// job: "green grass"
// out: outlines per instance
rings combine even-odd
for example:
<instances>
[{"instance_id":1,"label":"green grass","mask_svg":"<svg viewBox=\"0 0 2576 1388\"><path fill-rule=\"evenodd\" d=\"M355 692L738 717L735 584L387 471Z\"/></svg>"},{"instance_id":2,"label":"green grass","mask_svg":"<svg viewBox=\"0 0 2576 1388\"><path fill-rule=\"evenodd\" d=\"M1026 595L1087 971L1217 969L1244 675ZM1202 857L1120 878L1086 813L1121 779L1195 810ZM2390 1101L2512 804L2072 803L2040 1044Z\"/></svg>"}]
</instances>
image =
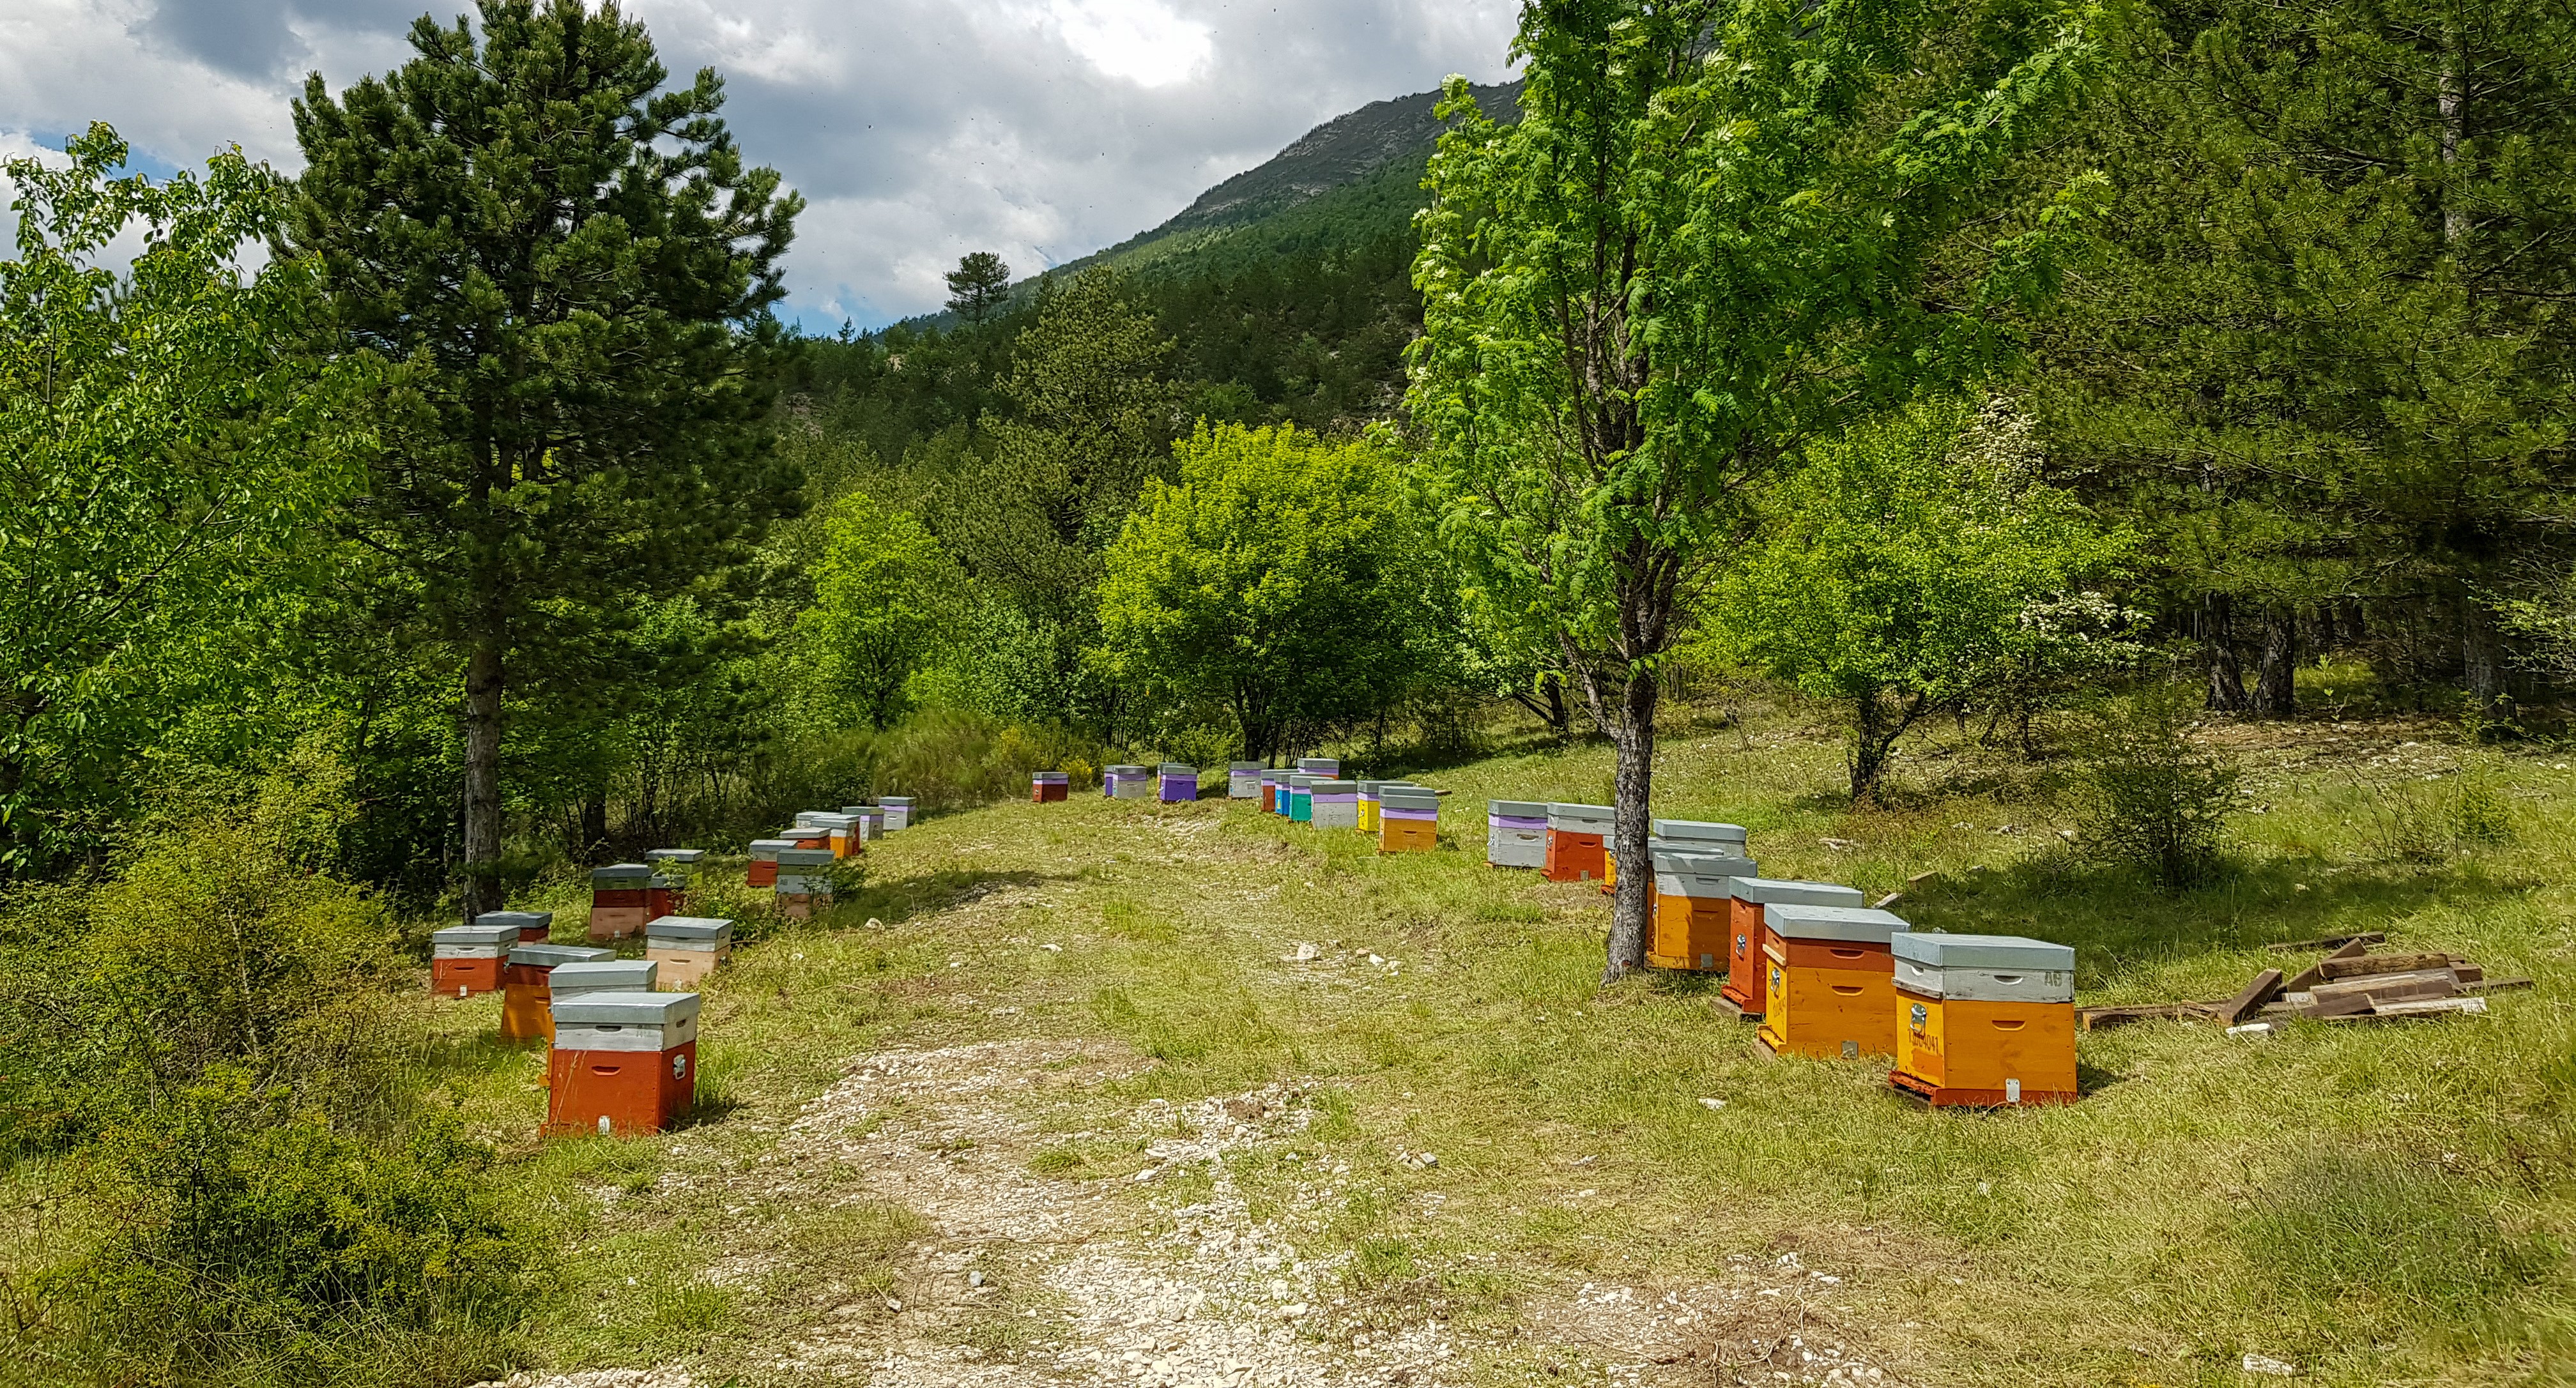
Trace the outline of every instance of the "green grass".
<instances>
[{"instance_id":1,"label":"green grass","mask_svg":"<svg viewBox=\"0 0 2576 1388\"><path fill-rule=\"evenodd\" d=\"M1899 808L1854 811L1836 795L1841 755L1829 728L1774 710L1749 726L1673 735L1658 765L1658 813L1744 822L1766 874L1846 881L1875 893L1941 872L1897 908L1922 927L2034 934L2076 945L2085 1003L2222 996L2278 957L2263 943L2366 928L2539 980L2480 1018L2375 1027L2297 1025L2266 1041L2162 1022L2083 1036L2084 1101L2061 1110L1927 1113L1889 1092L1882 1064L1763 1059L1701 978L1659 977L1600 991L1604 896L1481 865L1483 799L1602 798L1607 749L1509 753L1418 777L1448 789L1442 852L1378 857L1360 835L1296 829L1239 805L1011 804L937 817L874 848L868 886L822 922L763 933L708 990L702 1071L713 1111L685 1131L641 1142L531 1141L542 1100L531 1063L460 1046L451 1080L468 1120L510 1147L526 1207L568 1252L560 1288L533 1319L539 1355L561 1368L684 1358L708 1377L759 1373L769 1348L843 1301L900 1294L920 1221L889 1204L824 1205L768 1196L795 1109L871 1050L1033 1036L1114 1042L1145 1061L1132 1076L1064 1099L1031 1170L1134 1202L1139 1228L1205 1178L1186 1171L1144 1188L1121 1179L1147 1160L1113 1115L1278 1082L1302 1089L1316 1118L1297 1140L1227 1165L1257 1217L1286 1211L1320 1164L1349 1168L1330 1209L1291 1225L1308 1258L1337 1256L1356 1325L1437 1314L1494 1328L1571 1282L1697 1278L1787 1252L1845 1279L1841 1313L1909 1383L2237 1384L2244 1352L2296 1360L2317 1384L2565 1382L2576 1356L2569 1250L2576 1245L2576 777L2546 757L2457 751L2419 729L2309 728L2246 746L2256 797L2222 881L2172 899L2056 852L2039 771L1934 744L1911 758ZM986 1315L971 1331L1005 1353L1028 1323ZM1301 940L1352 961L1330 969L1279 962ZM490 1027L481 1002L443 1012L456 1036Z\"/></svg>"}]
</instances>

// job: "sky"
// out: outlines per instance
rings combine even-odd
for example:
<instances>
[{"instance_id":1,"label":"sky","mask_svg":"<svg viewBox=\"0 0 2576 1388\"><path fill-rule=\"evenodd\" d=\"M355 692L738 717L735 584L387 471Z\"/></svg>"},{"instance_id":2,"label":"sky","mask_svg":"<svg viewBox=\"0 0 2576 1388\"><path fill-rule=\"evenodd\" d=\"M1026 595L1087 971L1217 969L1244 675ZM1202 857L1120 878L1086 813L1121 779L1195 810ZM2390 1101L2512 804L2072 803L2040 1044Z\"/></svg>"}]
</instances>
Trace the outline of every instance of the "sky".
<instances>
[{"instance_id":1,"label":"sky","mask_svg":"<svg viewBox=\"0 0 2576 1388\"><path fill-rule=\"evenodd\" d=\"M1453 71L1487 83L1504 79L1517 0L626 0L648 27L675 82L711 65L727 79L727 118L748 157L776 168L809 200L789 259L787 316L818 332L850 320L863 329L940 306L941 274L969 250L998 250L1020 275L1072 259L1162 222L1215 182L1260 163L1316 124L1374 100L1428 90ZM137 149L135 166L157 174L232 144L287 171L300 167L287 105L311 71L336 88L405 60L409 23L426 10L451 23L463 0L0 0L0 155L60 147L64 135L105 119Z\"/></svg>"}]
</instances>

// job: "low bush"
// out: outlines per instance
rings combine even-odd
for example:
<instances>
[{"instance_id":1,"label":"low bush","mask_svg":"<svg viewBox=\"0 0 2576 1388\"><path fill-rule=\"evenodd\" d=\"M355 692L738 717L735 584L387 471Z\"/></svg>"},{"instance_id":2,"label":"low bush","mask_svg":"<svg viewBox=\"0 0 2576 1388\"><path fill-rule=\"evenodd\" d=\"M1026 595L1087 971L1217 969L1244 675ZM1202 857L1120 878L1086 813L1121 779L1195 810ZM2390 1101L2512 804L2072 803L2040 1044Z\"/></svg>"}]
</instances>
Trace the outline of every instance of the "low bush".
<instances>
[{"instance_id":1,"label":"low bush","mask_svg":"<svg viewBox=\"0 0 2576 1388\"><path fill-rule=\"evenodd\" d=\"M2084 742L2084 759L2075 790L2079 853L2097 862L2140 870L2168 894L2177 894L2212 880L2221 866L2228 819L2244 808L2241 771L2223 754L2193 741L2184 687L2172 681L2149 685L2129 701L2097 709Z\"/></svg>"}]
</instances>

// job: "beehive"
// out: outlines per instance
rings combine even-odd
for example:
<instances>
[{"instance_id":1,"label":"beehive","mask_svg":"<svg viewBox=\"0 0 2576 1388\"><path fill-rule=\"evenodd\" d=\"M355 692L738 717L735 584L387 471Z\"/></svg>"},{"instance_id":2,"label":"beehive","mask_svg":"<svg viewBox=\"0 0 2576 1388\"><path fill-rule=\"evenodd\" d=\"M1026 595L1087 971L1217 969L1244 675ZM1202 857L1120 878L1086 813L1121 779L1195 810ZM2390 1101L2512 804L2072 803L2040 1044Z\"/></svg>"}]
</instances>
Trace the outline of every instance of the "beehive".
<instances>
[{"instance_id":1,"label":"beehive","mask_svg":"<svg viewBox=\"0 0 2576 1388\"><path fill-rule=\"evenodd\" d=\"M508 912L486 912L476 918L475 924L509 925L517 930L516 943L544 944L550 937L553 912Z\"/></svg>"},{"instance_id":2,"label":"beehive","mask_svg":"<svg viewBox=\"0 0 2576 1388\"><path fill-rule=\"evenodd\" d=\"M592 873L592 906L586 934L592 942L605 942L637 934L648 917L648 895L652 870L642 863L627 863L596 869Z\"/></svg>"},{"instance_id":3,"label":"beehive","mask_svg":"<svg viewBox=\"0 0 2576 1388\"><path fill-rule=\"evenodd\" d=\"M1383 852L1430 851L1437 847L1439 803L1438 792L1426 787L1389 783L1381 786L1379 848Z\"/></svg>"},{"instance_id":4,"label":"beehive","mask_svg":"<svg viewBox=\"0 0 2576 1388\"><path fill-rule=\"evenodd\" d=\"M1900 932L1892 937L1897 1064L1890 1074L1891 1084L1936 1106L1985 1106L2071 1102L2077 1095L2074 999L2074 952L2071 947L2019 937Z\"/></svg>"},{"instance_id":5,"label":"beehive","mask_svg":"<svg viewBox=\"0 0 2576 1388\"><path fill-rule=\"evenodd\" d=\"M661 876L669 880L673 894L670 911L685 910L686 896L705 860L705 850L689 848L661 848L647 851L645 861Z\"/></svg>"},{"instance_id":6,"label":"beehive","mask_svg":"<svg viewBox=\"0 0 2576 1388\"><path fill-rule=\"evenodd\" d=\"M1109 798L1126 800L1150 798L1153 793L1152 777L1148 768L1140 764L1121 764L1106 768L1104 776L1104 794Z\"/></svg>"},{"instance_id":7,"label":"beehive","mask_svg":"<svg viewBox=\"0 0 2576 1388\"><path fill-rule=\"evenodd\" d=\"M688 1112L694 1096L700 999L696 993L594 992L554 1001L555 1033L549 1057L549 1132L642 1135L662 1131Z\"/></svg>"},{"instance_id":8,"label":"beehive","mask_svg":"<svg viewBox=\"0 0 2576 1388\"><path fill-rule=\"evenodd\" d=\"M1258 800L1260 792L1262 767L1260 763L1250 762L1235 762L1229 764L1228 783L1228 798L1234 799Z\"/></svg>"},{"instance_id":9,"label":"beehive","mask_svg":"<svg viewBox=\"0 0 2576 1388\"><path fill-rule=\"evenodd\" d=\"M754 888L774 888L777 871L777 855L780 850L796 847L794 840L782 838L766 838L752 840L748 847L748 860L744 885Z\"/></svg>"},{"instance_id":10,"label":"beehive","mask_svg":"<svg viewBox=\"0 0 2576 1388\"><path fill-rule=\"evenodd\" d=\"M613 951L602 948L537 943L516 945L506 956L503 973L504 1000L500 1024L501 1037L513 1041L551 1038L552 1028L550 1007L552 970L565 965L613 960Z\"/></svg>"},{"instance_id":11,"label":"beehive","mask_svg":"<svg viewBox=\"0 0 2576 1388\"><path fill-rule=\"evenodd\" d=\"M889 833L900 831L908 828L916 806L916 797L887 795L879 797L884 814L884 830Z\"/></svg>"},{"instance_id":12,"label":"beehive","mask_svg":"<svg viewBox=\"0 0 2576 1388\"><path fill-rule=\"evenodd\" d=\"M1718 972L1728 968L1727 932L1733 884L1756 869L1751 859L1659 848L1650 854L1655 867L1655 890L1651 898L1647 962L1654 967L1676 970ZM1715 845L1715 841L1657 839L1656 844L1693 843Z\"/></svg>"},{"instance_id":13,"label":"beehive","mask_svg":"<svg viewBox=\"0 0 2576 1388\"><path fill-rule=\"evenodd\" d=\"M1356 830L1359 826L1358 783L1350 780L1324 779L1311 782L1309 794L1311 806L1310 822L1318 829Z\"/></svg>"},{"instance_id":14,"label":"beehive","mask_svg":"<svg viewBox=\"0 0 2576 1388\"><path fill-rule=\"evenodd\" d=\"M1608 806L1567 803L1549 803L1544 873L1549 880L1562 882L1601 881L1605 879L1605 841L1613 830L1614 809Z\"/></svg>"},{"instance_id":15,"label":"beehive","mask_svg":"<svg viewBox=\"0 0 2576 1388\"><path fill-rule=\"evenodd\" d=\"M1910 927L1891 912L1860 907L1774 903L1764 907L1764 1017L1756 1039L1774 1054L1786 1052L1830 1059L1894 1054L1896 1029L1890 937Z\"/></svg>"},{"instance_id":16,"label":"beehive","mask_svg":"<svg viewBox=\"0 0 2576 1388\"><path fill-rule=\"evenodd\" d=\"M780 851L778 875L775 886L775 902L780 913L792 919L810 919L816 910L831 906L834 887L832 868L835 859L829 850L790 849Z\"/></svg>"},{"instance_id":17,"label":"beehive","mask_svg":"<svg viewBox=\"0 0 2576 1388\"><path fill-rule=\"evenodd\" d=\"M730 958L733 923L730 919L668 916L647 923L645 934L647 959L661 965L662 987L682 991L691 990Z\"/></svg>"},{"instance_id":18,"label":"beehive","mask_svg":"<svg viewBox=\"0 0 2576 1388\"><path fill-rule=\"evenodd\" d=\"M1069 773L1058 771L1040 771L1032 774L1031 801L1041 803L1067 800L1071 783Z\"/></svg>"},{"instance_id":19,"label":"beehive","mask_svg":"<svg viewBox=\"0 0 2576 1388\"><path fill-rule=\"evenodd\" d=\"M882 838L887 831L887 813L883 805L861 805L853 808L851 812L856 821L862 843Z\"/></svg>"},{"instance_id":20,"label":"beehive","mask_svg":"<svg viewBox=\"0 0 2576 1388\"><path fill-rule=\"evenodd\" d=\"M795 848L806 850L831 851L833 847L831 834L828 828L817 825L800 824L781 831L779 836L791 840Z\"/></svg>"},{"instance_id":21,"label":"beehive","mask_svg":"<svg viewBox=\"0 0 2576 1388\"><path fill-rule=\"evenodd\" d=\"M1498 867L1543 869L1547 866L1546 847L1548 820L1546 802L1490 800L1488 819L1488 865Z\"/></svg>"},{"instance_id":22,"label":"beehive","mask_svg":"<svg viewBox=\"0 0 2576 1388\"><path fill-rule=\"evenodd\" d=\"M1293 823L1311 823L1312 807L1312 787L1317 780L1328 778L1317 774L1301 771L1289 774L1286 785L1288 804L1286 816Z\"/></svg>"},{"instance_id":23,"label":"beehive","mask_svg":"<svg viewBox=\"0 0 2576 1388\"><path fill-rule=\"evenodd\" d=\"M463 997L500 990L503 984L502 973L505 954L519 941L519 926L513 921L491 922L489 914L471 923L431 932L432 952L431 986L434 993L446 997Z\"/></svg>"},{"instance_id":24,"label":"beehive","mask_svg":"<svg viewBox=\"0 0 2576 1388\"><path fill-rule=\"evenodd\" d=\"M828 836L824 844L836 859L845 859L855 853L864 851L859 817L838 812L799 812L800 827L809 831L819 829Z\"/></svg>"},{"instance_id":25,"label":"beehive","mask_svg":"<svg viewBox=\"0 0 2576 1388\"><path fill-rule=\"evenodd\" d=\"M1258 785L1261 811L1265 814L1285 815L1284 781L1284 773L1274 769L1264 769L1260 774Z\"/></svg>"},{"instance_id":26,"label":"beehive","mask_svg":"<svg viewBox=\"0 0 2576 1388\"><path fill-rule=\"evenodd\" d=\"M1157 781L1158 800L1165 803L1194 802L1198 797L1198 773L1195 767L1174 763L1165 763L1158 768Z\"/></svg>"},{"instance_id":27,"label":"beehive","mask_svg":"<svg viewBox=\"0 0 2576 1388\"><path fill-rule=\"evenodd\" d=\"M1857 889L1836 884L1786 879L1765 879L1745 874L1730 881L1722 928L1727 980L1720 993L1748 1016L1759 1017L1765 1005L1764 912L1770 904L1857 907L1865 906L1865 896Z\"/></svg>"},{"instance_id":28,"label":"beehive","mask_svg":"<svg viewBox=\"0 0 2576 1388\"><path fill-rule=\"evenodd\" d=\"M553 1034L552 1007L565 999L588 993L654 991L660 965L650 960L609 958L603 960L570 962L555 966L547 977L548 991L546 1034L550 1041Z\"/></svg>"}]
</instances>

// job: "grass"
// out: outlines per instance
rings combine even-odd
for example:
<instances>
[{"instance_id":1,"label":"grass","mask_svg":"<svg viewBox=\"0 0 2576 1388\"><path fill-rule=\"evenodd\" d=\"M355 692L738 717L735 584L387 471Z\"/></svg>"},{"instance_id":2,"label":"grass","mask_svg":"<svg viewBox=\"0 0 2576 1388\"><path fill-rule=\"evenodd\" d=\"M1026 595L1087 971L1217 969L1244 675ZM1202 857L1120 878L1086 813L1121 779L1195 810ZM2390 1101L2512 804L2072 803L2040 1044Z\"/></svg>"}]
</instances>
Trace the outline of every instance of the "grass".
<instances>
[{"instance_id":1,"label":"grass","mask_svg":"<svg viewBox=\"0 0 2576 1388\"><path fill-rule=\"evenodd\" d=\"M1227 1163L1254 1214L1290 1217L1317 1169L1349 1169L1328 1210L1293 1226L1307 1260L1335 1267L1355 1325L1437 1316L1498 1327L1575 1282L1675 1283L1785 1253L1846 1280L1838 1329L1920 1384L2237 1384L2246 1352L2296 1361L2317 1384L2567 1382L2576 1354L2569 1248L2576 1247L2576 776L2546 756L2463 751L2416 725L2311 725L2276 735L2237 733L2262 812L2241 820L2230 872L2205 889L2170 898L2057 853L2035 772L1937 744L1918 751L1899 808L1855 811L1838 799L1839 749L1828 728L1775 709L1742 728L1684 731L1658 761L1658 813L1746 823L1766 874L1846 881L1876 894L1937 870L1899 909L1922 927L2032 934L2076 945L2085 1003L2222 996L2271 963L2263 943L2366 928L2539 980L2482 1018L2232 1039L2207 1026L2145 1024L2082 1038L2086 1100L2061 1110L1927 1113L1889 1092L1882 1064L1763 1059L1699 977L1598 988L1606 898L1481 865L1483 799L1601 799L1607 749L1517 751L1422 776L1449 790L1439 853L1379 857L1359 835L1296 829L1239 805L1009 804L937 817L874 847L869 884L820 923L764 928L707 990L699 1122L645 1142L531 1141L542 1106L536 1062L488 1043L491 1003L447 1007L449 1100L510 1152L523 1206L566 1252L557 1288L533 1318L537 1357L561 1367L685 1359L708 1381L790 1382L764 1366L802 1324L903 1299L923 1224L894 1204L796 1199L791 1188L857 1190L855 1174L793 1170L779 1137L800 1106L872 1050L1034 1036L1097 1040L1144 1059L1133 1075L1063 1098L1030 1169L1132 1202L1140 1228L1205 1175L1131 1183L1148 1158L1113 1115L1281 1082L1305 1092L1316 1119L1290 1147ZM973 1320L975 1343L1008 1354L1043 1305ZM1335 968L1282 964L1299 940L1318 944Z\"/></svg>"}]
</instances>

